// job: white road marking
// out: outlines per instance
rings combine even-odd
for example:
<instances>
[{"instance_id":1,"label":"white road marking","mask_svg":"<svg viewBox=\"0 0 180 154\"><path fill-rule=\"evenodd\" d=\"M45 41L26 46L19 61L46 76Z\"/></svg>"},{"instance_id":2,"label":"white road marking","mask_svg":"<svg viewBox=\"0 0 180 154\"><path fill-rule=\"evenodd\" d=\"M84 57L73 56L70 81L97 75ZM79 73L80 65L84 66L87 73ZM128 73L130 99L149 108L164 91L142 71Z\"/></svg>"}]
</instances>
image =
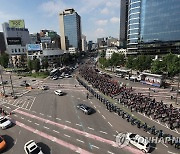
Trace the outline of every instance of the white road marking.
<instances>
[{"instance_id":1,"label":"white road marking","mask_svg":"<svg viewBox=\"0 0 180 154\"><path fill-rule=\"evenodd\" d=\"M37 123L35 123L35 125L40 125Z\"/></svg>"},{"instance_id":2,"label":"white road marking","mask_svg":"<svg viewBox=\"0 0 180 154\"><path fill-rule=\"evenodd\" d=\"M104 115L101 116L105 119L106 119L104 116Z\"/></svg>"},{"instance_id":3,"label":"white road marking","mask_svg":"<svg viewBox=\"0 0 180 154\"><path fill-rule=\"evenodd\" d=\"M100 113L100 111L98 109L97 111Z\"/></svg>"},{"instance_id":4,"label":"white road marking","mask_svg":"<svg viewBox=\"0 0 180 154\"><path fill-rule=\"evenodd\" d=\"M29 109L30 111L31 109L33 104L36 98L35 96L33 100L33 101Z\"/></svg>"},{"instance_id":5,"label":"white road marking","mask_svg":"<svg viewBox=\"0 0 180 154\"><path fill-rule=\"evenodd\" d=\"M178 154L176 153L174 153L170 151L167 152L169 153L174 154Z\"/></svg>"},{"instance_id":6,"label":"white road marking","mask_svg":"<svg viewBox=\"0 0 180 154\"><path fill-rule=\"evenodd\" d=\"M151 134L149 132L146 133Z\"/></svg>"},{"instance_id":7,"label":"white road marking","mask_svg":"<svg viewBox=\"0 0 180 154\"><path fill-rule=\"evenodd\" d=\"M52 117L53 116L47 115L48 117Z\"/></svg>"},{"instance_id":8,"label":"white road marking","mask_svg":"<svg viewBox=\"0 0 180 154\"><path fill-rule=\"evenodd\" d=\"M28 120L28 122L32 122L33 121Z\"/></svg>"},{"instance_id":9,"label":"white road marking","mask_svg":"<svg viewBox=\"0 0 180 154\"><path fill-rule=\"evenodd\" d=\"M75 96L70 96L73 97Z\"/></svg>"},{"instance_id":10,"label":"white road marking","mask_svg":"<svg viewBox=\"0 0 180 154\"><path fill-rule=\"evenodd\" d=\"M107 132L102 131L98 131L104 134L107 134Z\"/></svg>"},{"instance_id":11,"label":"white road marking","mask_svg":"<svg viewBox=\"0 0 180 154\"><path fill-rule=\"evenodd\" d=\"M54 130L53 129L54 132L59 133L58 131Z\"/></svg>"},{"instance_id":12,"label":"white road marking","mask_svg":"<svg viewBox=\"0 0 180 154\"><path fill-rule=\"evenodd\" d=\"M117 134L120 132L116 131Z\"/></svg>"},{"instance_id":13,"label":"white road marking","mask_svg":"<svg viewBox=\"0 0 180 154\"><path fill-rule=\"evenodd\" d=\"M21 119L24 119L22 116Z\"/></svg>"},{"instance_id":14,"label":"white road marking","mask_svg":"<svg viewBox=\"0 0 180 154\"><path fill-rule=\"evenodd\" d=\"M32 112L36 113L36 111L32 111Z\"/></svg>"},{"instance_id":15,"label":"white road marking","mask_svg":"<svg viewBox=\"0 0 180 154\"><path fill-rule=\"evenodd\" d=\"M107 151L109 154L115 154L113 152Z\"/></svg>"},{"instance_id":16,"label":"white road marking","mask_svg":"<svg viewBox=\"0 0 180 154\"><path fill-rule=\"evenodd\" d=\"M17 118L17 115L13 115L16 116Z\"/></svg>"},{"instance_id":17,"label":"white road marking","mask_svg":"<svg viewBox=\"0 0 180 154\"><path fill-rule=\"evenodd\" d=\"M82 100L85 101L87 100Z\"/></svg>"},{"instance_id":18,"label":"white road marking","mask_svg":"<svg viewBox=\"0 0 180 154\"><path fill-rule=\"evenodd\" d=\"M162 142L161 141L162 145L164 145L167 149L168 147L168 146Z\"/></svg>"},{"instance_id":19,"label":"white road marking","mask_svg":"<svg viewBox=\"0 0 180 154\"><path fill-rule=\"evenodd\" d=\"M28 100L26 107L25 106L26 110L30 102Z\"/></svg>"},{"instance_id":20,"label":"white road marking","mask_svg":"<svg viewBox=\"0 0 180 154\"><path fill-rule=\"evenodd\" d=\"M112 125L109 121L108 123L112 128Z\"/></svg>"},{"instance_id":21,"label":"white road marking","mask_svg":"<svg viewBox=\"0 0 180 154\"><path fill-rule=\"evenodd\" d=\"M84 141L77 139L76 140L82 143L84 143Z\"/></svg>"},{"instance_id":22,"label":"white road marking","mask_svg":"<svg viewBox=\"0 0 180 154\"><path fill-rule=\"evenodd\" d=\"M89 103L94 104L92 102Z\"/></svg>"},{"instance_id":23,"label":"white road marking","mask_svg":"<svg viewBox=\"0 0 180 154\"><path fill-rule=\"evenodd\" d=\"M44 126L45 129L50 129L48 127Z\"/></svg>"},{"instance_id":24,"label":"white road marking","mask_svg":"<svg viewBox=\"0 0 180 154\"><path fill-rule=\"evenodd\" d=\"M94 130L94 128L88 127L88 129Z\"/></svg>"},{"instance_id":25,"label":"white road marking","mask_svg":"<svg viewBox=\"0 0 180 154\"><path fill-rule=\"evenodd\" d=\"M39 114L43 115L45 114L41 113Z\"/></svg>"},{"instance_id":26,"label":"white road marking","mask_svg":"<svg viewBox=\"0 0 180 154\"><path fill-rule=\"evenodd\" d=\"M58 120L62 120L60 118L56 118Z\"/></svg>"},{"instance_id":27,"label":"white road marking","mask_svg":"<svg viewBox=\"0 0 180 154\"><path fill-rule=\"evenodd\" d=\"M83 126L80 124L75 124L78 126Z\"/></svg>"},{"instance_id":28,"label":"white road marking","mask_svg":"<svg viewBox=\"0 0 180 154\"><path fill-rule=\"evenodd\" d=\"M10 107L3 105L5 107L9 109Z\"/></svg>"},{"instance_id":29,"label":"white road marking","mask_svg":"<svg viewBox=\"0 0 180 154\"><path fill-rule=\"evenodd\" d=\"M64 136L68 137L72 137L71 136L64 134Z\"/></svg>"},{"instance_id":30,"label":"white road marking","mask_svg":"<svg viewBox=\"0 0 180 154\"><path fill-rule=\"evenodd\" d=\"M26 99L21 107L22 108L23 108L26 102Z\"/></svg>"},{"instance_id":31,"label":"white road marking","mask_svg":"<svg viewBox=\"0 0 180 154\"><path fill-rule=\"evenodd\" d=\"M96 146L91 144L91 148L92 147L99 149L100 148Z\"/></svg>"},{"instance_id":32,"label":"white road marking","mask_svg":"<svg viewBox=\"0 0 180 154\"><path fill-rule=\"evenodd\" d=\"M76 98L79 99L81 98Z\"/></svg>"},{"instance_id":33,"label":"white road marking","mask_svg":"<svg viewBox=\"0 0 180 154\"><path fill-rule=\"evenodd\" d=\"M71 123L70 121L66 121L64 122Z\"/></svg>"},{"instance_id":34,"label":"white road marking","mask_svg":"<svg viewBox=\"0 0 180 154\"><path fill-rule=\"evenodd\" d=\"M95 104L94 107L95 108L96 108Z\"/></svg>"},{"instance_id":35,"label":"white road marking","mask_svg":"<svg viewBox=\"0 0 180 154\"><path fill-rule=\"evenodd\" d=\"M17 142L17 138L14 143L15 145Z\"/></svg>"}]
</instances>

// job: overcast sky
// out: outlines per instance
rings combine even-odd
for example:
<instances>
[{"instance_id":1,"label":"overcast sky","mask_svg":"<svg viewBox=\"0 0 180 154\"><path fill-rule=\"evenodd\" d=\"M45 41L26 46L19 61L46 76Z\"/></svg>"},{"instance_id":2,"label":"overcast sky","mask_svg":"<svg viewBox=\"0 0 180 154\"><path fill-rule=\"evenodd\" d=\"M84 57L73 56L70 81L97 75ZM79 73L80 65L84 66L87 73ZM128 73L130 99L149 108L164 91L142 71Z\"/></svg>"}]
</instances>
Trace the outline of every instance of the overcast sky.
<instances>
[{"instance_id":1,"label":"overcast sky","mask_svg":"<svg viewBox=\"0 0 180 154\"><path fill-rule=\"evenodd\" d=\"M119 38L119 24L120 0L0 0L0 21L1 25L0 27L0 31L2 31L2 23L10 20L17 19L25 19L25 26L29 29L30 33L36 33L43 29L48 29L52 30L57 31L58 35L60 33L59 22L59 18L58 13L67 8L74 8L78 13L81 17L82 33L87 36L87 40L91 40L96 41L96 37L105 37L110 36Z\"/></svg>"}]
</instances>

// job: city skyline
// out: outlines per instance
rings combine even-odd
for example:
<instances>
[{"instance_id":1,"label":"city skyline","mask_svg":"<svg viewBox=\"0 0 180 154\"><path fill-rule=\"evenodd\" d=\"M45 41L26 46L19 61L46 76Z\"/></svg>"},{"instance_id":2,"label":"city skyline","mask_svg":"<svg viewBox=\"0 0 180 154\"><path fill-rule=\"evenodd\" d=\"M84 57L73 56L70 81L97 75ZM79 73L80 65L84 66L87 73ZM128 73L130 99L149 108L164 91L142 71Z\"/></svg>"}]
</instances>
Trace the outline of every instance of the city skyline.
<instances>
[{"instance_id":1,"label":"city skyline","mask_svg":"<svg viewBox=\"0 0 180 154\"><path fill-rule=\"evenodd\" d=\"M58 18L59 13L65 9L70 8L74 8L78 13L81 17L82 25L82 33L87 36L87 40L91 40L95 41L99 37L109 37L107 36L119 37L119 11L120 4L119 0L112 0L114 1L106 0L101 0L97 1L93 0L79 0L78 2L75 0L67 0L69 1L61 0L43 0L35 1L13 0L13 3L11 3L11 0L9 1L2 0L0 8L0 23L1 21L0 31L2 31L2 23L7 22L13 19L24 19L26 28L28 28L31 33L36 33L43 29L50 29L56 31L60 35L59 24L59 16Z\"/></svg>"}]
</instances>

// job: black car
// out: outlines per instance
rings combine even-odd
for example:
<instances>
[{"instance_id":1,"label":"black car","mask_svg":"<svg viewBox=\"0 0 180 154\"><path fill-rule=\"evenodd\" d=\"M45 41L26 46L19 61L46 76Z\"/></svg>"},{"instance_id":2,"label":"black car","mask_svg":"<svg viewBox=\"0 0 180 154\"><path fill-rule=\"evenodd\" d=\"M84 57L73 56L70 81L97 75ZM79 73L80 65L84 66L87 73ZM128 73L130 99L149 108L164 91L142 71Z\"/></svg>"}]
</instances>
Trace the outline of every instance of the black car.
<instances>
[{"instance_id":1,"label":"black car","mask_svg":"<svg viewBox=\"0 0 180 154\"><path fill-rule=\"evenodd\" d=\"M92 108L87 106L84 104L78 104L77 107L77 109L79 109L83 111L84 113L89 115L90 114L94 111L93 110Z\"/></svg>"},{"instance_id":2,"label":"black car","mask_svg":"<svg viewBox=\"0 0 180 154\"><path fill-rule=\"evenodd\" d=\"M31 86L27 83L21 83L20 86L24 87L28 87Z\"/></svg>"}]
</instances>

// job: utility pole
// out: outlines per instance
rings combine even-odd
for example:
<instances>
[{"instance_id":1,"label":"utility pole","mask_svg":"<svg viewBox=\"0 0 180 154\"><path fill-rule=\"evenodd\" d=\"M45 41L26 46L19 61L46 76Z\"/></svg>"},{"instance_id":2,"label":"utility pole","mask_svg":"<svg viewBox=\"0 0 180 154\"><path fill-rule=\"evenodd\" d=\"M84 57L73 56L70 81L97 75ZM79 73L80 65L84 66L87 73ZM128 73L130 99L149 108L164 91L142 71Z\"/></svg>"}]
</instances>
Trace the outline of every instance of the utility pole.
<instances>
[{"instance_id":1,"label":"utility pole","mask_svg":"<svg viewBox=\"0 0 180 154\"><path fill-rule=\"evenodd\" d=\"M12 81L11 75L10 74L10 79L12 90L12 96L15 97L14 92Z\"/></svg>"},{"instance_id":2,"label":"utility pole","mask_svg":"<svg viewBox=\"0 0 180 154\"><path fill-rule=\"evenodd\" d=\"M5 96L5 91L4 84L2 76L2 70L0 70L1 78L1 80L3 88L3 93Z\"/></svg>"},{"instance_id":3,"label":"utility pole","mask_svg":"<svg viewBox=\"0 0 180 154\"><path fill-rule=\"evenodd\" d=\"M180 74L179 72L178 83L178 84L176 96L176 105L178 105L178 99L179 87L180 78Z\"/></svg>"}]
</instances>

